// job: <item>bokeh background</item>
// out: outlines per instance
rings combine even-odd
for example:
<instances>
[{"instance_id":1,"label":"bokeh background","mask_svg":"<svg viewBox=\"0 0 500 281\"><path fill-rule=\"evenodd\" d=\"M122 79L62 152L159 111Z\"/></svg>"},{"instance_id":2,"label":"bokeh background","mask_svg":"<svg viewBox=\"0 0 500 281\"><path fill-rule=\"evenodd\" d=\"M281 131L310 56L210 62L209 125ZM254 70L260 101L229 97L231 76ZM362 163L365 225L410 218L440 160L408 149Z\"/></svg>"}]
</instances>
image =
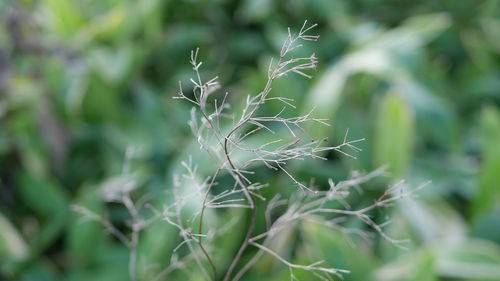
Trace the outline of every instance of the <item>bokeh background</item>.
<instances>
[{"instance_id":1,"label":"bokeh background","mask_svg":"<svg viewBox=\"0 0 500 281\"><path fill-rule=\"evenodd\" d=\"M376 237L370 243L331 229L305 223L296 227L276 248L287 257L300 263L319 258L333 266L353 270L344 280L424 281L437 280L500 280L500 0L437 1L433 0L239 0L140 0L2 0L0 4L0 280L127 280L128 250L96 223L82 220L69 207L77 203L110 218L123 229L128 216L119 205L106 203L99 190L104 185L132 179L138 188L133 195L160 194L172 187L172 174L188 156L203 157L186 123L191 105L174 99L179 80L187 81L191 70L188 62L190 50L199 47L207 75L218 75L235 104L264 87L268 58L278 53L289 26L297 30L306 19L319 25L320 42L305 45L304 50L317 53L320 64L311 81L292 75L279 80L272 90L295 100L300 114L316 106L316 116L330 119L331 127L311 127L315 133L339 142L348 128L352 138L366 138L356 161L333 153L328 161L310 161L294 164L293 169L300 179L316 178L320 183L331 177L336 181L348 178L353 171L371 171L387 163L391 175L364 186L353 206L365 206L377 198L382 187L401 177L414 186L431 179L432 183L419 193L419 198L402 202L384 214L394 219L385 231L397 237L411 239L404 251ZM174 230L160 223L147 229L141 239L141 264L166 266L180 237ZM266 256L243 280L288 280L288 269ZM278 185L286 183L286 177L261 170L260 181ZM135 151L126 180L122 174L126 151L132 147ZM233 252L235 243L225 243L221 251ZM165 280L186 280L186 276L180 273ZM352 228L364 228L354 220ZM316 280L311 276L301 275L304 280Z\"/></svg>"}]
</instances>

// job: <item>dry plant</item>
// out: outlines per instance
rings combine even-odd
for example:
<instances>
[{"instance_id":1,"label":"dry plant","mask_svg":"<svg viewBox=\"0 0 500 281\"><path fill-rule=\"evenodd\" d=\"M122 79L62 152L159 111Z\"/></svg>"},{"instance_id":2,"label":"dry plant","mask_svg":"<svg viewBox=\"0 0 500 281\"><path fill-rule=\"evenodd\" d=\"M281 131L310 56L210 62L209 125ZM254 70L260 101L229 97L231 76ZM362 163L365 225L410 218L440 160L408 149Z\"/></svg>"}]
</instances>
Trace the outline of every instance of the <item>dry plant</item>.
<instances>
[{"instance_id":1,"label":"dry plant","mask_svg":"<svg viewBox=\"0 0 500 281\"><path fill-rule=\"evenodd\" d=\"M412 189L407 189L402 181L390 187L375 203L355 211L345 204L343 209L332 208L332 202L344 202L354 188L384 173L384 168L366 174L356 173L348 180L337 183L330 179L328 190L321 190L300 181L286 167L290 161L309 158L325 160L325 152L335 151L349 157L362 150L356 144L364 139L349 139L348 132L339 145L326 145L327 139L311 140L305 128L307 123L316 122L328 126L325 119L313 118L313 111L299 117L286 117L287 108L295 108L293 100L283 96L270 96L273 82L283 76L294 73L311 79L308 71L316 69L317 63L316 55L294 58L292 52L302 46L302 41L316 41L320 36L307 34L317 25L307 25L307 20L298 33L294 35L288 28L288 36L277 59L271 59L267 73L267 81L262 91L254 95L249 95L241 112L232 112L227 92L221 95L215 93L221 88L217 77L206 80L202 79L200 68L203 64L198 59L198 49L191 52L190 62L194 71L194 77L190 80L192 84L192 94L185 94L179 81L178 95L174 98L185 100L193 104L189 125L200 146L214 164L213 175L201 179L192 158L182 163L186 173L174 176L173 201L160 211L152 208L154 214L150 219L160 218L179 230L181 239L170 264L153 279L160 280L174 271L186 268L188 264L194 264L206 280L238 281L265 254L271 255L290 269L290 279L297 280L293 269L302 269L310 272L322 280L331 280L336 276L340 278L349 270L327 267L320 261L305 265L292 263L269 247L269 241L289 225L300 220L314 220L341 230L339 219L348 216L355 216L384 238L398 246L403 242L389 237L382 229L386 223L377 224L369 214L373 209L389 207L395 201L411 195L422 186ZM236 231L231 223L222 228L212 221L207 223L209 211L212 215L219 209L246 209L250 217L241 243L228 264L222 264L217 259L217 250L213 244L217 236ZM100 222L115 236L131 250L129 269L131 279L136 281L137 242L141 231L149 222L138 215L138 204L133 203L127 191L114 199L126 207L132 219L130 237L118 230L108 221L81 207L76 207L78 211L90 218ZM267 199L260 191L269 185L252 180L259 164L287 176L296 190L292 196L279 195ZM282 139L273 138L260 144L249 140L255 135L277 135L278 130L287 132L288 138ZM261 108L271 102L282 102L283 110L269 116L262 116ZM256 231L257 219L261 214L264 218L267 228L263 231ZM233 183L221 189L218 180L229 174ZM365 238L373 232L357 230L355 232ZM318 220L318 216L331 218ZM251 246L255 249L247 251Z\"/></svg>"}]
</instances>

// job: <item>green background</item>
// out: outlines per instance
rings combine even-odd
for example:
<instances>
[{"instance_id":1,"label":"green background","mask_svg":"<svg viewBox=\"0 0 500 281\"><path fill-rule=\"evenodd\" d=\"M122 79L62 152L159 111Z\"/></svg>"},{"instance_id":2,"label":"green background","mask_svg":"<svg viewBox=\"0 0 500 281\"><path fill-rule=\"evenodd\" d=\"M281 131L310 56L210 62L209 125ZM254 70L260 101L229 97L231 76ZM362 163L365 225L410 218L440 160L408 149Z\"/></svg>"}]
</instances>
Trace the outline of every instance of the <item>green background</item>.
<instances>
[{"instance_id":1,"label":"green background","mask_svg":"<svg viewBox=\"0 0 500 281\"><path fill-rule=\"evenodd\" d=\"M446 280L500 280L500 1L492 0L282 0L132 1L122 0L0 0L0 280L127 280L128 250L96 223L84 220L69 207L77 203L109 218L122 229L129 217L120 205L107 203L97 190L113 181L126 180L121 172L128 146L136 150L128 175L137 186L134 197L150 194L168 202L161 193L172 188L172 175L191 154L205 172L211 171L187 125L191 105L174 99L179 80L187 81L192 73L188 62L190 50L199 47L206 75L218 75L236 110L247 95L257 93L264 86L269 58L279 53L288 26L297 31L305 20L319 24L320 41L304 46L304 52L316 52L320 64L311 81L291 74L276 82L272 91L296 100L298 114L316 107L316 116L329 119L332 126L311 126L312 133L340 143L347 128L352 138L366 138L356 161L333 153L327 161L308 161L291 164L292 171L301 181L315 177L320 184L330 177L337 181L348 178L352 170L370 171L388 163L390 175L363 186L364 192L357 195L352 207L366 206L379 196L382 188L397 179L406 179L411 186L432 180L416 199L399 202L391 210L375 214L379 217L390 216L394 221L384 229L396 238L410 238L403 251L375 236L370 242L307 222L294 225L274 246L287 258L301 264L323 258L328 265L353 271L344 280L417 281ZM140 267L167 265L180 236L163 222L147 227L140 239ZM288 280L288 270L267 255L242 280ZM285 176L258 168L259 181L286 189L290 186ZM221 252L233 253L239 236L218 246ZM179 272L164 280L187 280L186 274ZM316 280L312 276L296 271L301 280ZM354 219L349 227L366 229ZM229 220L232 214L221 213L219 220ZM281 109L268 107L269 113Z\"/></svg>"}]
</instances>

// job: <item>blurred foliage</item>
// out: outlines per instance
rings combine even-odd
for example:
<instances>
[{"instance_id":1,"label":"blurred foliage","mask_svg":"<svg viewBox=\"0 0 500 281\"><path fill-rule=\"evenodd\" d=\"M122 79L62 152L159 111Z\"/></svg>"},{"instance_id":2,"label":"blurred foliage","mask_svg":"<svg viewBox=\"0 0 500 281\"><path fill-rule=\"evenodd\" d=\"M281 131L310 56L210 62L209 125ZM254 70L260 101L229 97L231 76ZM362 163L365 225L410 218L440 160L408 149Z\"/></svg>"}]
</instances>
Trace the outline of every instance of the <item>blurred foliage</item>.
<instances>
[{"instance_id":1,"label":"blurred foliage","mask_svg":"<svg viewBox=\"0 0 500 281\"><path fill-rule=\"evenodd\" d=\"M127 149L133 147L135 152L129 168L136 186L134 197L151 193L159 205L169 202L162 192L171 188L172 176L189 154L201 153L186 124L190 105L172 100L179 80L185 81L189 75L188 52L199 46L208 72L219 74L237 109L240 98L263 88L268 59L278 52L288 27L298 28L305 19L319 24L320 43L303 47L318 54L320 66L314 78L308 81L291 76L279 81L272 91L286 93L305 112L316 106L316 116L330 119L332 127L311 127L313 134L341 141L348 128L352 138L367 138L356 161L332 154L327 162L296 163L293 169L304 179L314 176L321 185L330 176L336 181L345 179L353 169L368 171L387 164L391 173L384 181L367 184L361 200L352 203L354 208L373 201L386 185L402 177L414 185L430 179L434 181L416 199L400 202L389 215L394 221L385 229L396 238L410 238L406 252L377 238L369 243L358 237L308 223L294 226L275 247L293 261L306 263L321 258L329 265L353 270L344 280L424 281L443 280L500 280L500 2L496 0L459 1L349 0L207 0L138 0L5 0L0 2L0 239L0 280L128 280L127 267L128 251L95 222L83 221L68 206L77 203L112 219L119 226L128 221L123 208L105 202L102 190L113 181L120 180ZM167 265L179 240L178 233L161 221L147 228L140 242L142 277ZM288 270L267 255L243 280L287 280ZM241 238L237 235L219 245L223 252L219 260L223 266ZM284 177L262 170L259 181L278 186L287 185ZM211 169L209 162L199 162L201 172ZM303 280L315 280L304 272L295 272ZM228 213L217 218L225 221L238 214ZM186 276L181 273L167 280L185 280ZM349 227L365 227L350 221Z\"/></svg>"}]
</instances>

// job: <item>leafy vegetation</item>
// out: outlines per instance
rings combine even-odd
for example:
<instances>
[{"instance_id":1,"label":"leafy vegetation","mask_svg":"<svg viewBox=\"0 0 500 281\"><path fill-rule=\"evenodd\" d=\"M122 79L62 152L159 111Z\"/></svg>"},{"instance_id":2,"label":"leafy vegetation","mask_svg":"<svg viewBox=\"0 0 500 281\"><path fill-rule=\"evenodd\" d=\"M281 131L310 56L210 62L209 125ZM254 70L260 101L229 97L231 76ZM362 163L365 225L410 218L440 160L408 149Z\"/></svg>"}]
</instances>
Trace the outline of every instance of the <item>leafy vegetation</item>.
<instances>
[{"instance_id":1,"label":"leafy vegetation","mask_svg":"<svg viewBox=\"0 0 500 281\"><path fill-rule=\"evenodd\" d=\"M266 84L269 59L279 53L290 26L297 31L305 20L318 24L319 41L297 50L299 57L315 53L319 63L310 80L287 74L273 85L272 92L294 100L294 116L303 116L315 107L314 118L327 118L331 126L307 124L313 138L328 137L332 143L342 143L347 130L351 139L366 139L356 144L363 150L353 159L337 153L326 153L327 161L308 160L292 162L286 167L300 183L313 178L318 189L328 189L330 177L335 183L387 166L388 175L361 184L348 204L353 211L371 205L388 187L403 178L413 187L429 180L433 181L415 197L396 202L392 208L373 212L371 218L379 224L391 218L383 231L395 239L409 239L403 250L378 235L366 234L372 229L355 218L347 218L334 228L308 221L292 224L266 245L294 264L309 264L320 259L333 268L348 269L351 273L343 275L345 280L423 281L432 280L500 280L500 3L495 0L466 1L312 0L275 1L263 0L221 1L161 0L130 1L6 0L0 4L0 280L129 280L130 250L97 221L84 218L71 207L78 206L107 220L127 235L131 220L127 207L109 201L126 189L135 202L143 200L152 207L145 212L171 204L175 176L185 173L181 163L193 159L202 178L213 173L214 163L203 152L185 120L190 120L191 104L174 100L180 81L187 84L193 71L188 62L190 51L199 47L204 62L203 77L219 76L221 84L227 87L233 112L242 112L247 95L259 93ZM185 249L176 249L181 239L178 229L159 219L142 229L136 247L138 280L152 280L161 269L173 271L158 280L204 280L204 276L191 271L192 265L179 259ZM271 255L264 254L241 280L289 280L290 270ZM213 239L213 247L218 249L217 267L228 266L244 235L239 233ZM275 191L289 196L292 185L287 175L269 170L262 165L255 167L259 182L267 182ZM245 225L242 209L208 215L206 219L244 229ZM261 109L264 116L281 111L281 103L270 103ZM316 280L307 270L293 269L294 276L301 280ZM264 135L256 133L251 141L265 143ZM265 228L265 220L257 221L259 231ZM182 267L169 269L171 263Z\"/></svg>"}]
</instances>

